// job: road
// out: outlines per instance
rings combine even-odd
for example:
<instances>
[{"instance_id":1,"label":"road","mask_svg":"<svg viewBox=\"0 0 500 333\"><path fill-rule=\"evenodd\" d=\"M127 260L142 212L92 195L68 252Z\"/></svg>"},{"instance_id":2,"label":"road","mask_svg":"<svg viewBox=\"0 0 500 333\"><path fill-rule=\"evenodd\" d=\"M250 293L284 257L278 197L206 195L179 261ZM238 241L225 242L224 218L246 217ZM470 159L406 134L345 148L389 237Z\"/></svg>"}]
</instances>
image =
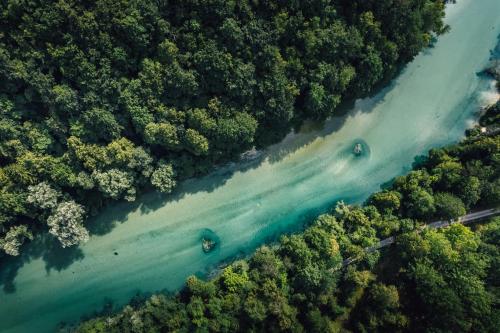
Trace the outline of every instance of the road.
<instances>
[{"instance_id":1,"label":"road","mask_svg":"<svg viewBox=\"0 0 500 333\"><path fill-rule=\"evenodd\" d=\"M429 224L424 225L420 230L428 228L435 229L446 227L452 224L460 223L465 225L478 220L500 214L500 209L496 208L482 210L481 211L470 213L461 217L456 220L440 221L433 222ZM391 236L378 242L378 243L372 246L365 248L365 252L371 253L385 247L392 245L395 241L395 236ZM342 267L346 266L352 263L359 258L347 258L342 262Z\"/></svg>"}]
</instances>

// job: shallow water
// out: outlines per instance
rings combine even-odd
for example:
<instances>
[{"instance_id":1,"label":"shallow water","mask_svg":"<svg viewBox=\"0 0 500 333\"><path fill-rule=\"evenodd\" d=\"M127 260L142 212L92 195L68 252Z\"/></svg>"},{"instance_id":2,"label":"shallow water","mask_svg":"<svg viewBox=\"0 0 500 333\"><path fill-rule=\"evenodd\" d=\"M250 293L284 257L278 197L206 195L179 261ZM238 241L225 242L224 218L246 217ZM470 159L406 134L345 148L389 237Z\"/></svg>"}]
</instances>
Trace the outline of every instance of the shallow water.
<instances>
[{"instance_id":1,"label":"shallow water","mask_svg":"<svg viewBox=\"0 0 500 333\"><path fill-rule=\"evenodd\" d=\"M203 274L223 260L251 252L258 246L282 233L296 229L305 221L340 199L350 202L360 202L384 183L409 170L414 159L432 147L443 145L460 140L465 129L473 124L477 107L493 97L491 80L475 74L484 67L500 33L500 0L461 0L447 9L447 20L453 31L439 39L435 46L418 56L391 85L372 98L358 101L351 112L344 116L331 119L322 128L288 136L283 142L270 148L252 160L223 168L204 178L185 182L174 197L164 198L152 194L142 197L138 203L115 205L100 215L94 223L103 229L79 249L69 250L67 262L61 261L62 256L37 258L36 249L22 261L18 259L2 267L0 299L0 332L46 332L54 330L59 321L70 321L100 309L108 299L122 305L137 292L149 292L162 289L174 290L180 287L189 274ZM208 234L220 242L213 252L206 254L201 249L201 238ZM359 142L365 149L361 157L352 155L353 146Z\"/></svg>"}]
</instances>

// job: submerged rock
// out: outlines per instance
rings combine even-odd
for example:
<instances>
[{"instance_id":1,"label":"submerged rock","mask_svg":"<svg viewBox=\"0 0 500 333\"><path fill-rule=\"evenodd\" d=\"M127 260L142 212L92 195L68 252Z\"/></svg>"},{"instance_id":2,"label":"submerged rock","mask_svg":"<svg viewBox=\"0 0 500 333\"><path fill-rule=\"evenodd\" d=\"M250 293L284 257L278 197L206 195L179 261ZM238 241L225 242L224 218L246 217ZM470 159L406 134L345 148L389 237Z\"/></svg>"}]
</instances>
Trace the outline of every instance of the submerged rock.
<instances>
[{"instance_id":1,"label":"submerged rock","mask_svg":"<svg viewBox=\"0 0 500 333\"><path fill-rule=\"evenodd\" d=\"M370 158L371 154L371 150L369 145L364 139L360 138L356 138L356 139L346 144L345 148L343 149L342 154L343 158L351 159L353 156L354 158L352 162L359 161Z\"/></svg>"},{"instance_id":2,"label":"submerged rock","mask_svg":"<svg viewBox=\"0 0 500 333\"><path fill-rule=\"evenodd\" d=\"M202 248L205 253L207 253L211 251L215 248L216 244L216 242L208 238L203 238L202 241Z\"/></svg>"},{"instance_id":3,"label":"submerged rock","mask_svg":"<svg viewBox=\"0 0 500 333\"><path fill-rule=\"evenodd\" d=\"M363 149L361 143L357 143L354 147L353 152L355 155L359 156L363 151Z\"/></svg>"},{"instance_id":4,"label":"submerged rock","mask_svg":"<svg viewBox=\"0 0 500 333\"><path fill-rule=\"evenodd\" d=\"M199 239L201 242L202 249L204 253L207 253L212 252L220 247L221 241L219 237L213 230L206 228L201 230L200 229Z\"/></svg>"}]
</instances>

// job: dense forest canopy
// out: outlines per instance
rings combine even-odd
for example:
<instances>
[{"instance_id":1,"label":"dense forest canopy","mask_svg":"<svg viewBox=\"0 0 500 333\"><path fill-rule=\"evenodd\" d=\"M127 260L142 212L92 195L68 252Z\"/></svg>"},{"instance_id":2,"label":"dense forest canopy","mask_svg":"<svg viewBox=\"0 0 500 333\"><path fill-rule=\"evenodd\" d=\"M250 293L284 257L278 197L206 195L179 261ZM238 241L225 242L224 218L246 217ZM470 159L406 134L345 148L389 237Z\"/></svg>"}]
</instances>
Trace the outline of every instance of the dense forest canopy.
<instances>
[{"instance_id":1,"label":"dense forest canopy","mask_svg":"<svg viewBox=\"0 0 500 333\"><path fill-rule=\"evenodd\" d=\"M65 246L75 245L89 237L83 221L110 200L135 200L139 189L153 188L169 194L179 180L207 172L212 165L231 159L252 146L262 147L277 140L305 118L322 119L332 114L343 99L369 94L377 82L394 74L398 66L409 61L438 34L447 29L443 24L444 5L442 0L189 0L175 1L104 0L90 1L62 0L0 0L0 207L0 247L10 255L19 255L19 247L37 231L47 230Z\"/></svg>"},{"instance_id":2,"label":"dense forest canopy","mask_svg":"<svg viewBox=\"0 0 500 333\"><path fill-rule=\"evenodd\" d=\"M487 113L487 119L495 119L485 135L474 129L462 143L450 147L431 150L425 161L408 174L398 177L389 188L373 194L363 206L349 206L340 202L328 213L320 216L301 233L283 236L277 245L260 247L249 259L238 261L223 269L216 278L206 281L193 277L188 278L184 289L176 295L157 294L142 302L131 303L118 313L104 313L99 317L83 322L77 329L78 333L123 332L349 332L369 333L404 332L498 332L500 317L500 217L473 230L459 223L439 230L424 227L421 223L441 219L455 219L472 209L482 207L497 207L500 202L500 141L498 111L494 106ZM365 250L389 236L395 236L395 245L381 252ZM345 266L346 258L353 263Z\"/></svg>"}]
</instances>

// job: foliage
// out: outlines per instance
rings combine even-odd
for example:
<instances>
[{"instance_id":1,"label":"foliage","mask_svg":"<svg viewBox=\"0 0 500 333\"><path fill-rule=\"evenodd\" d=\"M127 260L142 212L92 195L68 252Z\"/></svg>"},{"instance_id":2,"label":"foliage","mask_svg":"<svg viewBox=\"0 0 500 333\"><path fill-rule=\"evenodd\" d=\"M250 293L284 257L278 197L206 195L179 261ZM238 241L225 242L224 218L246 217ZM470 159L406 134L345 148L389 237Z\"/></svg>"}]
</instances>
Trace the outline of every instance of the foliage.
<instances>
[{"instance_id":1,"label":"foliage","mask_svg":"<svg viewBox=\"0 0 500 333\"><path fill-rule=\"evenodd\" d=\"M171 164L161 163L154 171L151 176L151 184L157 188L161 192L166 193L170 193L174 188L176 183L174 177L175 175Z\"/></svg>"},{"instance_id":2,"label":"foliage","mask_svg":"<svg viewBox=\"0 0 500 333\"><path fill-rule=\"evenodd\" d=\"M465 215L466 211L465 206L461 200L461 199L451 194L447 193L435 193L435 204L437 212L437 215L442 217L446 219L455 219L461 216Z\"/></svg>"},{"instance_id":3,"label":"foliage","mask_svg":"<svg viewBox=\"0 0 500 333\"><path fill-rule=\"evenodd\" d=\"M353 241L348 234L341 238L332 237L332 231L339 227L323 222L328 220L337 224L336 217L323 215L302 235L284 236L276 248L262 247L247 261L238 261L227 267L215 279L203 281L195 277L188 278L185 289L175 296L155 295L137 308L126 307L123 311L110 317L96 318L85 322L78 328L77 332L117 332L126 327L136 327L138 332L159 331L193 331L200 330L213 332L226 331L302 331L321 332L341 329L356 332L417 332L426 331L495 332L500 310L495 306L500 286L497 273L500 266L500 218L475 232L462 225L453 225L442 230L429 229L422 233L405 233L398 238L396 251L388 254L375 269L379 276L367 269L368 261L353 264L343 270L338 269L342 259L338 254L339 246L330 247L333 238L340 243L340 253L346 258L347 253L341 249ZM388 268L383 261L390 261L395 267ZM328 238L318 242L320 234Z\"/></svg>"},{"instance_id":4,"label":"foliage","mask_svg":"<svg viewBox=\"0 0 500 333\"><path fill-rule=\"evenodd\" d=\"M403 261L403 275L401 284L408 296L408 310L414 318L422 318L413 322L414 330L419 331L431 327L438 331L483 332L495 332L497 323L492 320L492 313L499 310L493 307L492 296L486 289L485 280L488 263L479 249L481 244L480 234L475 234L469 229L461 225L454 225L442 231L430 230L422 234L413 234L402 238L398 243Z\"/></svg>"},{"instance_id":5,"label":"foliage","mask_svg":"<svg viewBox=\"0 0 500 333\"><path fill-rule=\"evenodd\" d=\"M396 191L381 191L383 192L378 192L371 196L370 203L374 205L383 210L391 212L397 212L401 205L400 200L401 202L401 194Z\"/></svg>"},{"instance_id":6,"label":"foliage","mask_svg":"<svg viewBox=\"0 0 500 333\"><path fill-rule=\"evenodd\" d=\"M33 239L32 234L28 231L27 227L23 225L24 226L15 226L9 229L4 238L0 240L0 247L8 254L14 256L18 256L20 247L23 243L25 239Z\"/></svg>"},{"instance_id":7,"label":"foliage","mask_svg":"<svg viewBox=\"0 0 500 333\"><path fill-rule=\"evenodd\" d=\"M47 220L47 224L49 227L49 231L52 235L56 236L61 243L62 247L68 247L88 240L89 236L88 232L82 224L85 212L83 207L73 201L66 201L59 204L52 215Z\"/></svg>"},{"instance_id":8,"label":"foliage","mask_svg":"<svg viewBox=\"0 0 500 333\"><path fill-rule=\"evenodd\" d=\"M185 288L175 295L155 295L144 303L133 308L129 306L119 313L86 321L79 326L78 332L120 332L132 326L137 332L166 331L233 332L237 331L296 332L496 332L500 315L500 218L473 231L460 223L441 229L415 228L423 222L460 217L469 209L498 203L498 154L500 135L485 135L466 139L460 144L430 151L427 160L413 171L396 179L390 188L373 194L363 206L350 206L341 201L328 213L320 216L300 233L284 236L273 247L263 246L247 259L238 261L224 268L215 278L205 281L195 277L188 278ZM395 246L382 252L369 250L382 239L391 236L396 238ZM192 117L200 120L198 125L206 120L204 113L196 110ZM205 122L205 127L211 127L210 122Z\"/></svg>"},{"instance_id":9,"label":"foliage","mask_svg":"<svg viewBox=\"0 0 500 333\"><path fill-rule=\"evenodd\" d=\"M132 174L116 169L111 169L107 171L94 171L91 176L96 183L99 189L103 194L112 198L116 199L120 198L124 196L126 200L131 201L135 201L135 189L133 185L134 180Z\"/></svg>"},{"instance_id":10,"label":"foliage","mask_svg":"<svg viewBox=\"0 0 500 333\"><path fill-rule=\"evenodd\" d=\"M111 200L134 200L139 190L152 187L168 193L180 180L206 173L213 165L234 159L253 146L262 147L280 139L306 118L323 119L331 115L343 100L368 94L380 81L391 76L428 44L432 35L444 32L442 0L395 1L247 1L171 1L99 0L90 2L68 1L32 1L0 0L0 81L0 237L5 236L11 226L24 225L34 232L44 231L39 227L59 200L74 201L93 213ZM161 166L163 160L169 161L171 167ZM496 186L487 191L498 193Z\"/></svg>"},{"instance_id":11,"label":"foliage","mask_svg":"<svg viewBox=\"0 0 500 333\"><path fill-rule=\"evenodd\" d=\"M29 186L28 191L27 202L39 208L44 209L50 209L55 208L60 193L54 189L49 186L45 181L34 186Z\"/></svg>"}]
</instances>

